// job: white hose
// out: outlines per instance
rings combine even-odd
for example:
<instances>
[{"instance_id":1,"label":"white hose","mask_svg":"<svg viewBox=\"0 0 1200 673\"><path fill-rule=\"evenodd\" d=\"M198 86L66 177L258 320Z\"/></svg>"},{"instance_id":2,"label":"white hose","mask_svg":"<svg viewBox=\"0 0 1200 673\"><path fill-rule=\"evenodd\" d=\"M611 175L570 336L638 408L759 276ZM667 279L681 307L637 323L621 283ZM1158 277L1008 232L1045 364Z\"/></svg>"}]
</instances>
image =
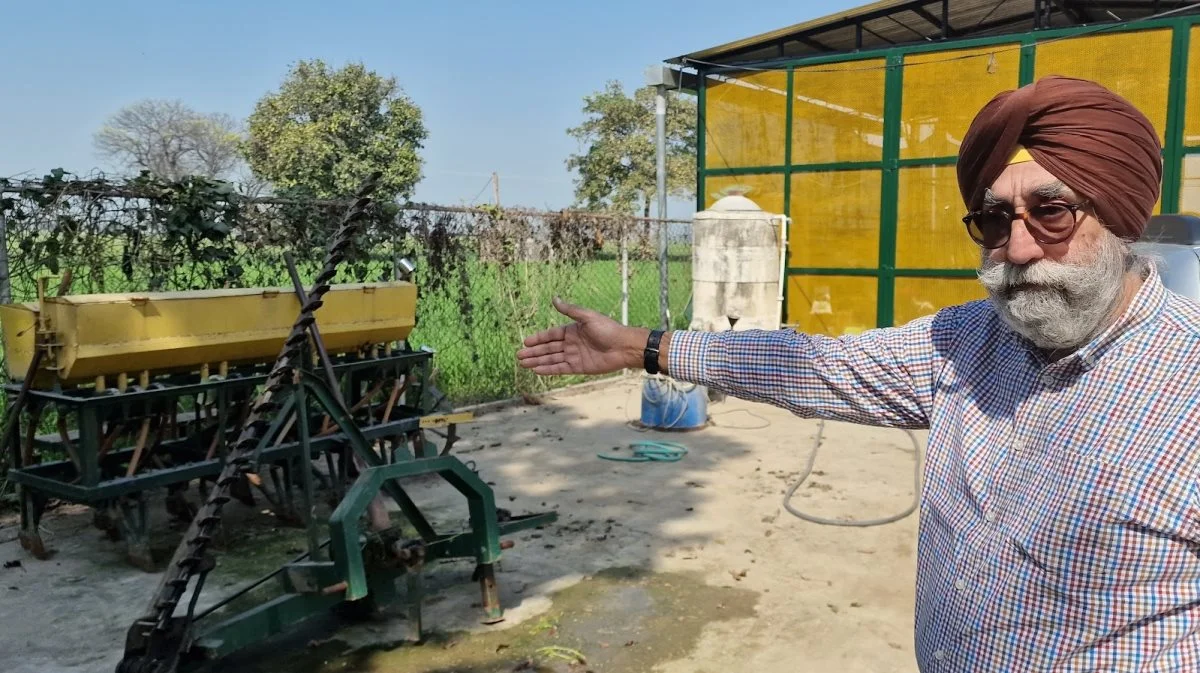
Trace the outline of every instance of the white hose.
<instances>
[{"instance_id":1,"label":"white hose","mask_svg":"<svg viewBox=\"0 0 1200 673\"><path fill-rule=\"evenodd\" d=\"M791 506L790 501L796 491L812 473L814 465L823 436L825 423L822 419L819 424L818 432L807 464L800 478L787 491L783 499L783 505L787 511L797 517L810 522L826 525L849 527L870 527L888 524L904 519L916 511L920 500L920 484L921 450L920 443L915 433L909 429L905 431L911 439L914 450L914 498L910 506L901 513L881 519L848 522L822 518L803 513Z\"/></svg>"}]
</instances>

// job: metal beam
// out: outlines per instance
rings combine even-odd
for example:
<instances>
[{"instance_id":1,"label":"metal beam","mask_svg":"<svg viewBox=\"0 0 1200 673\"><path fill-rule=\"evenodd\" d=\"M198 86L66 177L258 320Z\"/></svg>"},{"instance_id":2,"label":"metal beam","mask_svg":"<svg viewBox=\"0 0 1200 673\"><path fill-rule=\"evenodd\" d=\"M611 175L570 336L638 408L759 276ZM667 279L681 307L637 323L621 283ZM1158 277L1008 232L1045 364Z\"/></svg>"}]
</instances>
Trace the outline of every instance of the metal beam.
<instances>
[{"instance_id":1,"label":"metal beam","mask_svg":"<svg viewBox=\"0 0 1200 673\"><path fill-rule=\"evenodd\" d=\"M845 17L836 21L808 30L802 31L767 42L749 45L720 55L720 59L727 62L736 57L777 47L781 43L799 41L803 38L813 38L825 33L845 28L856 27L866 22L932 4L938 0L913 0L904 4ZM895 42L881 38L880 39L889 44L895 44ZM872 31L865 29L875 35Z\"/></svg>"},{"instance_id":2,"label":"metal beam","mask_svg":"<svg viewBox=\"0 0 1200 673\"><path fill-rule=\"evenodd\" d=\"M1025 23L1032 23L1036 16L1036 12L1029 12L1024 14L1014 16L1003 19L998 19L988 22L978 24L972 28L971 33L984 33L999 28L1003 28Z\"/></svg>"},{"instance_id":3,"label":"metal beam","mask_svg":"<svg viewBox=\"0 0 1200 673\"><path fill-rule=\"evenodd\" d=\"M1053 4L1062 12L1070 16L1075 23L1084 24L1089 22L1090 18L1082 11L1067 0L1051 0Z\"/></svg>"},{"instance_id":4,"label":"metal beam","mask_svg":"<svg viewBox=\"0 0 1200 673\"><path fill-rule=\"evenodd\" d=\"M902 22L893 15L889 15L887 18L898 25L916 35L921 39L927 41L933 39Z\"/></svg>"},{"instance_id":5,"label":"metal beam","mask_svg":"<svg viewBox=\"0 0 1200 673\"><path fill-rule=\"evenodd\" d=\"M1134 0L1071 0L1068 4L1073 7L1082 9L1109 10L1143 10L1150 9L1155 13L1162 11L1176 9L1190 6L1200 11L1200 3L1193 0L1160 0L1153 4L1159 8L1147 7L1147 2L1138 2Z\"/></svg>"},{"instance_id":6,"label":"metal beam","mask_svg":"<svg viewBox=\"0 0 1200 673\"><path fill-rule=\"evenodd\" d=\"M837 50L810 37L802 36L798 36L796 40L811 48L825 52L833 52ZM780 44L781 50L784 43L781 42Z\"/></svg>"},{"instance_id":7,"label":"metal beam","mask_svg":"<svg viewBox=\"0 0 1200 673\"><path fill-rule=\"evenodd\" d=\"M941 31L943 37L947 37L952 31L946 22L934 15L926 9L922 7L917 7L911 11ZM944 7L946 0L943 0Z\"/></svg>"}]
</instances>

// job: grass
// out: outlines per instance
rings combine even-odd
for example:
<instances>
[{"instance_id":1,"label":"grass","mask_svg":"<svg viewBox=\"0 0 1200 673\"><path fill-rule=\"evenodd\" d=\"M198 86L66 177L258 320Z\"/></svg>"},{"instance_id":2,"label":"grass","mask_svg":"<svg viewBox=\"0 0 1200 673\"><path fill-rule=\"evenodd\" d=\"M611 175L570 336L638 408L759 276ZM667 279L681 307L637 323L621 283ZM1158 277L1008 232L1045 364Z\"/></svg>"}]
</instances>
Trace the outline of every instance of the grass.
<instances>
[{"instance_id":1,"label":"grass","mask_svg":"<svg viewBox=\"0 0 1200 673\"><path fill-rule=\"evenodd\" d=\"M500 398L578 382L582 377L537 378L517 367L514 353L529 334L569 320L554 310L551 301L556 294L568 301L621 320L621 280L618 260L596 260L567 269L539 263L512 268L508 273L482 267L471 270L466 306L455 297L458 285L418 296L418 324L410 340L416 345L428 345L439 352L434 360L440 388L455 402L468 403ZM659 322L659 279L657 261L630 262L629 303L629 325L658 326ZM674 327L686 326L685 309L691 296L690 260L670 263L668 303Z\"/></svg>"},{"instance_id":2,"label":"grass","mask_svg":"<svg viewBox=\"0 0 1200 673\"><path fill-rule=\"evenodd\" d=\"M567 321L550 305L554 295L621 320L621 278L619 261L610 249L601 257L577 263L527 262L504 267L475 260L441 275L419 260L415 281L418 286L417 326L409 339L416 346L429 346L436 351L437 384L453 404L466 404L499 399L522 393L534 393L580 381L581 377L538 378L516 366L515 352L528 334ZM657 259L630 259L629 324L641 326L659 325L659 275ZM146 289L146 273L139 272L129 281L117 266L88 265L88 260L76 260L71 294ZM673 247L669 265L669 304L673 327L686 327L691 291L690 248ZM291 284L276 251L266 251L248 265L241 284L255 286L287 286ZM392 268L390 251L377 251L374 259L355 272L345 271L335 282L385 278ZM12 278L14 301L36 301L36 279L27 273ZM307 284L316 274L316 264L300 262L299 274ZM185 279L198 276L183 268L167 287L175 290ZM48 283L48 293L55 294L59 280L56 276Z\"/></svg>"}]
</instances>

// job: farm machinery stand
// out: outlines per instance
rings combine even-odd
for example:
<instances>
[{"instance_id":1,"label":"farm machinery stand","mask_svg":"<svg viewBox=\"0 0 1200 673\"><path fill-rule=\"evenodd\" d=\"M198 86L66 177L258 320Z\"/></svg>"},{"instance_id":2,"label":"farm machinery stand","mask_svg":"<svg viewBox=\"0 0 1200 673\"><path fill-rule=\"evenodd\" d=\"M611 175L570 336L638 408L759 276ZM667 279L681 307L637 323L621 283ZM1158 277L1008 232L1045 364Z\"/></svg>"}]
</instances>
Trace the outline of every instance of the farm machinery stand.
<instances>
[{"instance_id":1,"label":"farm machinery stand","mask_svg":"<svg viewBox=\"0 0 1200 673\"><path fill-rule=\"evenodd\" d=\"M129 561L153 571L147 528L149 493L165 487L167 512L190 524L140 617L129 627L119 673L160 673L220 657L283 632L334 607L378 606L400 597L400 579L419 636L423 564L437 559L474 558L486 623L503 618L493 571L509 534L555 521L555 512L516 516L496 507L492 488L451 452L458 423L470 421L470 414L448 412L431 380L433 352L407 343L415 323L417 287L408 281L330 285L370 202L374 176L349 206L311 289L306 291L288 256L293 287L47 297L42 286L37 303L0 306L0 319L11 380L3 439L10 462L8 478L19 487L21 508L20 544L38 559L48 555L38 524L50 498L91 506L95 525L123 544ZM233 498L252 506L257 487L280 519L305 527L307 550L240 591L198 612L197 604L205 579L217 564L208 549L220 528L222 508ZM402 479L437 474L468 499L469 528L452 534L437 531L402 487ZM232 599L274 579L278 596L230 615ZM316 516L320 489L333 510L325 521ZM386 500L394 502L408 526L391 524ZM57 433L37 434L47 411L54 417ZM201 493L198 507L184 496L193 481Z\"/></svg>"}]
</instances>

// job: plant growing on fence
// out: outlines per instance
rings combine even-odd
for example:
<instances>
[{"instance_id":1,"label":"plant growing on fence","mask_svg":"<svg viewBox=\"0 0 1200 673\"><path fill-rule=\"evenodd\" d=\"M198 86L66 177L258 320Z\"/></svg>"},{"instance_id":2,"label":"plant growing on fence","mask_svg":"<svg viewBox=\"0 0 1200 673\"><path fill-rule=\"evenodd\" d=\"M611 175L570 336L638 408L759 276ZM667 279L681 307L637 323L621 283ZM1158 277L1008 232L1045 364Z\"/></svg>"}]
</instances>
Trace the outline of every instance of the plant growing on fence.
<instances>
[{"instance_id":1,"label":"plant growing on fence","mask_svg":"<svg viewBox=\"0 0 1200 673\"><path fill-rule=\"evenodd\" d=\"M418 321L412 340L437 348L442 390L461 403L537 391L549 383L515 367L513 352L528 333L561 321L549 302L555 294L619 316L621 306L619 240L628 236L630 268L651 271L656 263L652 222L625 216L496 208L453 208L414 204L378 203L335 282L381 281L394 277L397 258L407 255L417 263ZM306 282L311 280L341 203L336 199L246 198L223 182L194 177L171 181L144 175L123 182L97 177L79 178L58 169L37 182L0 182L0 216L5 217L13 300L35 300L37 277L73 271L73 293L272 286L291 287L281 255L291 251ZM630 311L633 324L657 324L656 303ZM657 273L630 272L631 284L642 277L656 284ZM679 287L679 306L686 302L687 285ZM683 270L687 262L673 262Z\"/></svg>"}]
</instances>

